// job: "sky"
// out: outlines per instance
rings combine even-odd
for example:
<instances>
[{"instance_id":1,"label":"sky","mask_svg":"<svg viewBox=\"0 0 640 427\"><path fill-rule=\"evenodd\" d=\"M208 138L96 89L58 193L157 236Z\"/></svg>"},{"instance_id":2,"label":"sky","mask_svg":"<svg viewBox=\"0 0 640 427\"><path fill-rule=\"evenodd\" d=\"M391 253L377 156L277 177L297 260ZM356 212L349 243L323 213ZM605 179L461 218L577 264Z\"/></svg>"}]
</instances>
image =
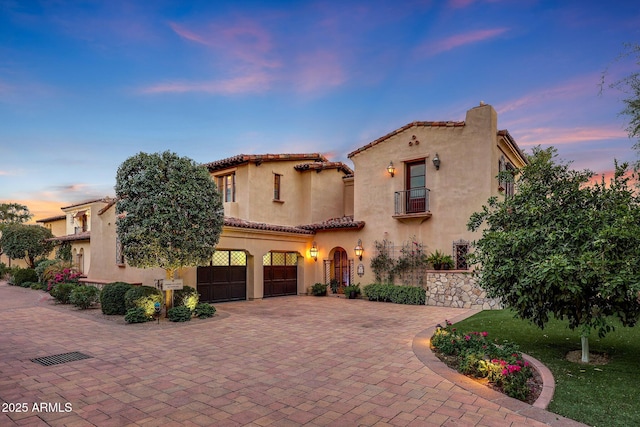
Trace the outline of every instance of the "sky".
<instances>
[{"instance_id":1,"label":"sky","mask_svg":"<svg viewBox=\"0 0 640 427\"><path fill-rule=\"evenodd\" d=\"M130 1L0 0L0 203L24 203L38 219L62 214L61 207L114 194L117 166L136 153L171 151L203 164L239 154L322 152L330 161L342 161L353 167L346 154L412 121L464 121L466 111L484 101L498 111L498 128L507 129L526 153L537 145L557 147L560 157L576 168L602 173L612 169L614 158L624 162L638 159L626 131L627 119L620 115L625 94L608 85L638 70L634 60L624 56L625 44L640 44L640 2L636 0L593 1L589 0L424 0L196 1L178 0Z\"/></svg>"}]
</instances>

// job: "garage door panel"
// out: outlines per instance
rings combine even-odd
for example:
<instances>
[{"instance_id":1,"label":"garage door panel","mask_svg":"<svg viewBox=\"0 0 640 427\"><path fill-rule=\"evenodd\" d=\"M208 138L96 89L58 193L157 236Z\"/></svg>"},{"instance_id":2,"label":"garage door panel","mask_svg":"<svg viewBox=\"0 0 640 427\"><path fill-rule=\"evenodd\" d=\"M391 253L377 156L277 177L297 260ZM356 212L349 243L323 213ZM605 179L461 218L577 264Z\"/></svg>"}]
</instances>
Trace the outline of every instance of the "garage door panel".
<instances>
[{"instance_id":1,"label":"garage door panel","mask_svg":"<svg viewBox=\"0 0 640 427\"><path fill-rule=\"evenodd\" d=\"M197 289L200 294L200 300L204 302L218 302L240 300L246 300L246 266L212 265L214 266L197 267Z\"/></svg>"}]
</instances>

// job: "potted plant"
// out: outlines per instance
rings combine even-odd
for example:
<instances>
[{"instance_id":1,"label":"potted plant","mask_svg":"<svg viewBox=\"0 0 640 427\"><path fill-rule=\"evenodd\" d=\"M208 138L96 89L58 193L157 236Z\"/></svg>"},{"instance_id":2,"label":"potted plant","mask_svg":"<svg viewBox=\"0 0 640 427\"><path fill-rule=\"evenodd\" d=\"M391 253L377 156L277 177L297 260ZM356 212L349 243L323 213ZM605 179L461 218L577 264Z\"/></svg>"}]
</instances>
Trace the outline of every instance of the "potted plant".
<instances>
[{"instance_id":1,"label":"potted plant","mask_svg":"<svg viewBox=\"0 0 640 427\"><path fill-rule=\"evenodd\" d=\"M337 279L331 279L330 282L330 287L332 291L333 295L334 294L338 293L339 283Z\"/></svg>"},{"instance_id":2,"label":"potted plant","mask_svg":"<svg viewBox=\"0 0 640 427\"><path fill-rule=\"evenodd\" d=\"M317 296L326 296L327 292L327 288L326 284L320 283L316 283L312 286L311 291L312 295Z\"/></svg>"},{"instance_id":3,"label":"potted plant","mask_svg":"<svg viewBox=\"0 0 640 427\"><path fill-rule=\"evenodd\" d=\"M436 250L427 258L427 262L431 264L435 270L449 270L454 268L455 264L451 255L446 255L438 250Z\"/></svg>"},{"instance_id":4,"label":"potted plant","mask_svg":"<svg viewBox=\"0 0 640 427\"><path fill-rule=\"evenodd\" d=\"M345 296L349 299L354 299L358 297L360 295L361 291L358 283L354 285L350 285L345 287L344 290Z\"/></svg>"}]
</instances>

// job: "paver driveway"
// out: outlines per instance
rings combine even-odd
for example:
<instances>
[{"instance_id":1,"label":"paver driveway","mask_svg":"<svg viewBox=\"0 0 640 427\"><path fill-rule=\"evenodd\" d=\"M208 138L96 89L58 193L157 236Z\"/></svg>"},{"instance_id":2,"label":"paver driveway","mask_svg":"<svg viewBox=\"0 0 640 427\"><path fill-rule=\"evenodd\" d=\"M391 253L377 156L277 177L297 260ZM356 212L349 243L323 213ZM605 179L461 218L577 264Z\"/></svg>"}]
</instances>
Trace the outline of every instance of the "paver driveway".
<instances>
[{"instance_id":1,"label":"paver driveway","mask_svg":"<svg viewBox=\"0 0 640 427\"><path fill-rule=\"evenodd\" d=\"M0 285L0 399L3 405L0 425L103 426L231 426L244 425L267 426L339 426L434 425L477 426L544 425L537 420L558 422L558 417L540 410L529 418L491 400L468 391L438 375L415 356L412 343L417 334L441 321L471 314L465 310L419 306L405 306L331 297L285 297L264 300L218 304L218 317L181 324L167 322L125 325L67 307L55 306L44 292ZM29 359L76 351L92 358L44 367ZM25 412L6 412L19 404Z\"/></svg>"}]
</instances>

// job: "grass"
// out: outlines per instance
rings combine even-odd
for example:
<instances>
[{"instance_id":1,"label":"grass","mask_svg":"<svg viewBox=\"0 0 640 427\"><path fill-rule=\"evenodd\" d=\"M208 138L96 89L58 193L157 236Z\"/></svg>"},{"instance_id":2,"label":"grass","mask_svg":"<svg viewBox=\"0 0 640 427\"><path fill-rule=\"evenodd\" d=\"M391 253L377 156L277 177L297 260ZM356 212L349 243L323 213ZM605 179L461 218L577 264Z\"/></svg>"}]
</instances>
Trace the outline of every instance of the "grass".
<instances>
[{"instance_id":1,"label":"grass","mask_svg":"<svg viewBox=\"0 0 640 427\"><path fill-rule=\"evenodd\" d=\"M606 365L591 365L568 362L565 357L568 352L581 349L579 330L571 331L565 322L553 320L542 330L528 322L516 319L511 311L506 310L482 311L454 326L461 331L487 331L489 338L512 341L518 344L521 351L530 355L544 363L553 373L556 383L555 395L547 410L592 426L640 426L640 394L636 391L640 380L640 326L633 328L616 327L615 331L600 339L595 332L591 335L589 341L591 353L606 353L610 359Z\"/></svg>"}]
</instances>

